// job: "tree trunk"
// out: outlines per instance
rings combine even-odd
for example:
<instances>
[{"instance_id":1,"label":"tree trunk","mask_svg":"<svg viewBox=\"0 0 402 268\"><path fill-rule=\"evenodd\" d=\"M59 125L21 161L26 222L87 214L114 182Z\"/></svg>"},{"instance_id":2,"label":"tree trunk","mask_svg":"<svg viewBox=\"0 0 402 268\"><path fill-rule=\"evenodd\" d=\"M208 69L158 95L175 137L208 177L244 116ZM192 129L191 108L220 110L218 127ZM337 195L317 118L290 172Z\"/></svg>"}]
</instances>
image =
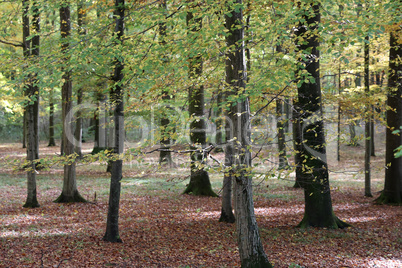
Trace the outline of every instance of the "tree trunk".
<instances>
[{"instance_id":1,"label":"tree trunk","mask_svg":"<svg viewBox=\"0 0 402 268\"><path fill-rule=\"evenodd\" d=\"M169 125L170 125L170 121L168 113L162 111L162 117L160 121L161 129L161 138L160 142L161 148L159 159L160 166L165 161L171 168L174 164L172 158L171 152L170 151L170 147L172 143L171 135L172 135ZM164 46L166 44L167 32L167 28L166 23L160 23L159 27L159 31L161 40L160 43ZM168 90L164 89L162 92L162 101L167 102L172 98ZM166 0L160 0L160 6L165 12L167 9L167 5ZM167 58L165 54L162 61L167 62ZM167 104L165 109L169 109Z\"/></svg>"},{"instance_id":2,"label":"tree trunk","mask_svg":"<svg viewBox=\"0 0 402 268\"><path fill-rule=\"evenodd\" d=\"M201 55L197 55L197 56L189 58L189 77L193 82L189 89L189 114L191 122L190 125L190 138L191 144L190 149L194 151L190 154L191 160L190 168L191 170L190 181L183 194L190 194L216 197L217 195L212 189L208 172L202 167L206 164L207 155L204 151L206 144L206 128L204 116L204 85L197 85L197 80L202 74L203 60ZM198 33L202 27L202 18L194 18L194 14L189 10L187 13L186 19L188 30L188 37L190 42L194 42L199 37Z\"/></svg>"},{"instance_id":3,"label":"tree trunk","mask_svg":"<svg viewBox=\"0 0 402 268\"><path fill-rule=\"evenodd\" d=\"M58 203L77 202L87 202L78 192L76 181L76 165L73 138L71 133L73 128L72 115L73 102L72 101L72 86L71 71L64 67L62 79L64 82L62 86L62 116L63 128L62 139L63 151L66 157L64 167L64 176L62 193L54 202ZM67 53L69 47L69 43L68 39L71 33L70 10L69 2L64 2L60 8L60 29L62 40L62 53ZM64 60L67 66L69 59L67 55L65 55Z\"/></svg>"},{"instance_id":4,"label":"tree trunk","mask_svg":"<svg viewBox=\"0 0 402 268\"><path fill-rule=\"evenodd\" d=\"M96 154L100 152L106 150L108 142L107 137L107 127L109 114L106 110L106 103L107 99L103 93L97 92L96 96L97 102L97 107L94 113L94 147L91 154ZM103 89L106 83L100 82L96 85Z\"/></svg>"},{"instance_id":5,"label":"tree trunk","mask_svg":"<svg viewBox=\"0 0 402 268\"><path fill-rule=\"evenodd\" d=\"M243 19L242 0L237 0L228 7L228 11L225 15L225 20L227 32L226 39L227 47L230 49L226 58L226 82L229 87L229 93L236 101L230 105L229 118L233 127L231 130L233 139L228 142L227 146L233 150L233 160L236 162L230 167L233 173L234 179L234 203L236 219L236 227L238 239L239 253L242 267L272 267L265 253L261 242L256 220L254 213L254 208L252 192L252 176L249 171L251 167L250 134L250 109L247 95L245 91L246 83L246 75L245 56Z\"/></svg>"},{"instance_id":6,"label":"tree trunk","mask_svg":"<svg viewBox=\"0 0 402 268\"><path fill-rule=\"evenodd\" d=\"M374 106L371 106L371 112L370 127L370 156L374 157L376 156L375 153L375 110Z\"/></svg>"},{"instance_id":7,"label":"tree trunk","mask_svg":"<svg viewBox=\"0 0 402 268\"><path fill-rule=\"evenodd\" d=\"M82 131L83 119L80 111L78 110L76 114L77 117L76 122L74 135L75 141L75 147L74 151L78 154L78 158L82 158ZM86 35L86 31L84 27L85 25L85 19L86 17L84 8L83 3L84 5L83 1L79 1L77 5L77 15L78 33L83 36ZM79 89L78 87L77 94L77 106L80 106L82 104L83 94L83 89L81 84Z\"/></svg>"},{"instance_id":8,"label":"tree trunk","mask_svg":"<svg viewBox=\"0 0 402 268\"><path fill-rule=\"evenodd\" d=\"M401 34L401 30L395 32L391 32L390 43L389 66L388 95L387 104L389 108L387 111L386 147L386 164L384 189L376 202L384 204L402 204L402 157L396 158L394 154L396 149L402 145L402 134L393 134L392 132L399 129L402 125L402 63L401 61L402 57Z\"/></svg>"},{"instance_id":9,"label":"tree trunk","mask_svg":"<svg viewBox=\"0 0 402 268\"><path fill-rule=\"evenodd\" d=\"M295 183L293 187L296 188L300 188L302 187L301 183L302 175L302 161L301 157L302 145L302 140L300 111L298 104L296 99L294 99L293 104L292 119L293 141L294 154L295 172Z\"/></svg>"},{"instance_id":10,"label":"tree trunk","mask_svg":"<svg viewBox=\"0 0 402 268\"><path fill-rule=\"evenodd\" d=\"M223 101L223 92L217 92L217 111L215 125L216 123L216 130L215 141L217 148L213 151L217 152L221 152L223 151L224 143L224 121L222 117L223 115L223 109L222 105Z\"/></svg>"},{"instance_id":11,"label":"tree trunk","mask_svg":"<svg viewBox=\"0 0 402 268\"><path fill-rule=\"evenodd\" d=\"M103 240L110 242L122 242L119 235L119 228L118 224L119 216L119 209L123 160L119 157L123 154L124 148L124 107L123 98L124 94L122 86L124 64L120 58L116 56L114 62L114 73L112 79L114 83L111 90L110 95L111 101L114 107L114 158L112 162L111 179L107 220L106 231ZM124 32L124 19L125 5L124 0L116 0L115 3L114 17L116 22L114 34L115 42L115 47L122 43Z\"/></svg>"},{"instance_id":12,"label":"tree trunk","mask_svg":"<svg viewBox=\"0 0 402 268\"><path fill-rule=\"evenodd\" d=\"M318 30L320 19L319 4L315 1L308 6L300 7L300 22L296 32L297 40L303 40L301 44L297 41L299 51L306 56L300 57L298 67L299 68L298 79L303 80L298 89L298 104L303 114L301 114L301 125L302 141L301 156L303 160L302 165L301 182L304 189L305 203L305 211L304 216L299 226L303 228L310 227L341 228L349 226L337 218L333 211L329 184L328 167L326 157L326 153L324 123L322 117L322 110L320 80L319 69L319 41ZM306 79L303 74L305 72L314 79Z\"/></svg>"},{"instance_id":13,"label":"tree trunk","mask_svg":"<svg viewBox=\"0 0 402 268\"><path fill-rule=\"evenodd\" d=\"M340 161L340 156L341 138L341 102L339 98L338 103L338 109L337 116L338 114L337 123L337 161ZM341 93L341 63L339 60L338 71L338 95L340 99ZM343 11L343 7L342 5L342 9Z\"/></svg>"},{"instance_id":14,"label":"tree trunk","mask_svg":"<svg viewBox=\"0 0 402 268\"><path fill-rule=\"evenodd\" d=\"M279 155L279 164L278 168L281 169L285 169L289 168L289 167L286 154L286 149L285 132L284 121L285 121L283 117L284 113L283 101L277 97L276 101L276 105L277 125L278 147Z\"/></svg>"},{"instance_id":15,"label":"tree trunk","mask_svg":"<svg viewBox=\"0 0 402 268\"><path fill-rule=\"evenodd\" d=\"M371 109L371 105L368 100L368 103L366 104L365 127L365 165L364 169L365 173L365 197L372 197L371 188L371 169L370 164L371 148L371 118L369 114ZM370 88L369 63L369 38L368 34L365 38L364 47L364 75L365 91L366 97L368 97Z\"/></svg>"},{"instance_id":16,"label":"tree trunk","mask_svg":"<svg viewBox=\"0 0 402 268\"><path fill-rule=\"evenodd\" d=\"M55 140L54 127L54 102L53 95L53 91L52 88L50 92L49 103L49 141L48 145L49 147L54 146L56 146Z\"/></svg>"},{"instance_id":17,"label":"tree trunk","mask_svg":"<svg viewBox=\"0 0 402 268\"><path fill-rule=\"evenodd\" d=\"M229 120L228 121L230 111L225 110L225 116L226 120L221 120L222 124L225 124L225 142L224 151L225 155L224 166L225 166L223 183L222 188L222 202L221 215L219 220L220 222L235 223L235 217L233 213L232 200L233 190L232 192L233 184L234 174L231 168L233 164L233 147L229 144L233 137L233 127ZM227 99L226 92L224 96L222 92L222 97L221 103ZM225 96L225 99L222 98Z\"/></svg>"},{"instance_id":18,"label":"tree trunk","mask_svg":"<svg viewBox=\"0 0 402 268\"><path fill-rule=\"evenodd\" d=\"M22 148L26 148L26 140L27 130L26 132L27 126L27 114L26 107L24 107L23 114L23 129L22 144ZM26 94L25 92L24 94Z\"/></svg>"},{"instance_id":19,"label":"tree trunk","mask_svg":"<svg viewBox=\"0 0 402 268\"><path fill-rule=\"evenodd\" d=\"M74 151L77 155L78 158L82 158L82 127L83 121L82 116L80 111L77 111L76 114L77 117L75 125L74 138ZM79 88L77 92L77 106L79 106L82 104L82 100L83 96L82 88Z\"/></svg>"},{"instance_id":20,"label":"tree trunk","mask_svg":"<svg viewBox=\"0 0 402 268\"><path fill-rule=\"evenodd\" d=\"M35 110L37 108L39 97L39 89L36 85L36 74L30 74L27 78L27 84L25 89L25 93L28 97L28 102L25 108L25 124L24 128L26 128L27 152L27 156L28 166L26 167L27 171L27 198L23 207L35 208L40 206L37 200L36 173L36 167L35 160L38 159L38 144L36 139L38 136L38 128L35 128L36 119L35 114ZM23 0L22 4L23 6L23 51L25 59L28 60L30 56L39 56L39 26L40 20L38 7L36 2L34 1L32 5L33 21L33 30L35 35L32 39L32 49L28 37L30 36L29 17L29 0Z\"/></svg>"}]
</instances>

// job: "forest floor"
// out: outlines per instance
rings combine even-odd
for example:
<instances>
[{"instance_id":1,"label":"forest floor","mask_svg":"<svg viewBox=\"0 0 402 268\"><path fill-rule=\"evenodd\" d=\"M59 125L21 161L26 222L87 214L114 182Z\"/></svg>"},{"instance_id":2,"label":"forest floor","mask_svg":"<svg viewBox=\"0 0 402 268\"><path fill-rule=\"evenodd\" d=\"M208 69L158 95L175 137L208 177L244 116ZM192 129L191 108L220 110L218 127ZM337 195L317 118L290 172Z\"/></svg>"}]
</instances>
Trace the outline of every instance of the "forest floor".
<instances>
[{"instance_id":1,"label":"forest floor","mask_svg":"<svg viewBox=\"0 0 402 268\"><path fill-rule=\"evenodd\" d=\"M219 223L221 198L201 197L181 194L188 182L189 167L181 164L173 168L156 166L157 153L150 154L139 161L133 159L125 164L121 200L119 229L123 243L114 244L101 241L105 230L110 175L105 172L106 166L98 163L78 165L77 170L79 192L92 203L59 204L53 203L62 190L62 167L55 167L47 171L40 171L37 177L39 208L31 209L22 208L26 195L26 176L23 171L10 168L5 162L14 159L24 158L25 149L20 149L21 144L0 144L0 191L2 199L0 206L0 267L240 267L235 228L234 224ZM384 169L384 152L380 144L376 157L372 157L372 198L363 197L364 177L362 172L364 148L341 146L341 162L334 161L333 152L329 149L331 192L335 214L341 219L349 223L352 227L340 230L318 229L313 228L304 230L295 227L303 217L304 206L302 190L293 188L294 174L290 171L269 171L275 175L254 179L254 193L255 211L262 241L269 259L275 267L402 267L402 212L401 207L377 205L373 202L383 187ZM210 172L213 190L219 193L222 185L222 173ZM41 157L51 156L58 152L58 147L49 148L41 144ZM186 163L188 155L173 155L176 163ZM84 153L90 152L93 144L84 143ZM222 152L215 157L223 157Z\"/></svg>"}]
</instances>

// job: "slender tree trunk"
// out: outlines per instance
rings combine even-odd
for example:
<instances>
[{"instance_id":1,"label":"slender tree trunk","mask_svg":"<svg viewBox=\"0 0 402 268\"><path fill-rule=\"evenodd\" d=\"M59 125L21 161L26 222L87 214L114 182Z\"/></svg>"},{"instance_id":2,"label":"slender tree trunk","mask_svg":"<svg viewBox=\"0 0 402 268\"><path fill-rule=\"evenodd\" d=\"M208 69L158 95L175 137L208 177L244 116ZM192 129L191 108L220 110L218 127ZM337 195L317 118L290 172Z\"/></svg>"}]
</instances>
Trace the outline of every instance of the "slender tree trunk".
<instances>
[{"instance_id":1,"label":"slender tree trunk","mask_svg":"<svg viewBox=\"0 0 402 268\"><path fill-rule=\"evenodd\" d=\"M75 125L74 138L74 151L77 155L78 158L82 158L82 129L83 121L82 116L80 111L77 111L76 114L77 117ZM82 92L82 88L79 88L77 92L77 104L79 107L82 103L83 94Z\"/></svg>"},{"instance_id":2,"label":"slender tree trunk","mask_svg":"<svg viewBox=\"0 0 402 268\"><path fill-rule=\"evenodd\" d=\"M302 140L301 125L300 110L296 99L294 99L293 102L292 119L293 141L294 154L295 170L295 183L293 187L296 188L301 188L302 186L301 182L302 176L302 161L301 157L302 147Z\"/></svg>"},{"instance_id":3,"label":"slender tree trunk","mask_svg":"<svg viewBox=\"0 0 402 268\"><path fill-rule=\"evenodd\" d=\"M53 95L53 91L52 88L50 92L49 103L49 141L48 145L49 147L54 146L56 146L55 140L54 127L54 102Z\"/></svg>"},{"instance_id":4,"label":"slender tree trunk","mask_svg":"<svg viewBox=\"0 0 402 268\"><path fill-rule=\"evenodd\" d=\"M63 151L66 157L65 161L67 161L64 165L64 176L62 193L54 202L60 203L73 202L87 202L78 192L76 180L76 165L74 147L72 136L73 123L72 116L72 110L73 106L72 97L72 86L71 71L64 67L63 71L64 71L62 78L64 82L62 86L62 114L63 130L62 139ZM59 11L60 13L60 29L62 40L62 46L61 44L62 53L67 53L69 47L69 43L68 39L71 33L70 8L70 2L66 1L62 3ZM68 64L69 58L66 54L64 60L66 65Z\"/></svg>"},{"instance_id":5,"label":"slender tree trunk","mask_svg":"<svg viewBox=\"0 0 402 268\"><path fill-rule=\"evenodd\" d=\"M27 198L23 207L35 208L40 206L37 200L36 173L36 167L35 160L38 159L38 144L36 139L38 135L37 133L38 129L34 127L36 122L35 112L37 108L39 97L38 87L36 85L36 74L28 74L25 91L29 101L25 108L26 120L27 158L28 163L27 170ZM33 18L32 25L34 35L29 42L28 38L30 37L29 15L29 0L23 0L22 4L23 6L23 51L25 59L28 61L31 55L35 57L39 56L39 31L40 15L36 1L33 2L32 7ZM32 48L30 47L32 42Z\"/></svg>"},{"instance_id":6,"label":"slender tree trunk","mask_svg":"<svg viewBox=\"0 0 402 268\"><path fill-rule=\"evenodd\" d=\"M286 145L285 138L284 121L283 116L284 112L283 101L277 97L276 102L277 126L278 145L279 157L279 169L286 169L289 167L286 154Z\"/></svg>"},{"instance_id":7,"label":"slender tree trunk","mask_svg":"<svg viewBox=\"0 0 402 268\"><path fill-rule=\"evenodd\" d=\"M300 22L296 32L297 40L303 40L302 44L296 41L300 52L304 54L309 53L303 57L300 57L298 67L299 69L298 78L303 80L298 89L298 104L303 113L301 117L302 146L301 150L302 162L301 182L304 189L305 203L305 213L299 227L304 228L309 227L342 228L348 225L337 218L333 211L329 183L328 166L326 160L326 153L324 123L322 117L322 110L319 66L319 42L318 29L320 21L319 1L314 1L308 5L301 7L299 3L300 15ZM303 77L306 70L309 76L314 78L312 81Z\"/></svg>"},{"instance_id":8,"label":"slender tree trunk","mask_svg":"<svg viewBox=\"0 0 402 268\"><path fill-rule=\"evenodd\" d=\"M375 153L375 119L374 114L375 116L375 110L374 106L371 106L371 110L370 127L370 156L374 157L376 156Z\"/></svg>"},{"instance_id":9,"label":"slender tree trunk","mask_svg":"<svg viewBox=\"0 0 402 268\"><path fill-rule=\"evenodd\" d=\"M341 103L339 98L338 103L338 111L337 116L338 114L337 125L337 161L340 161L340 155L341 137ZM340 99L341 89L341 64L339 61L338 72L338 95Z\"/></svg>"},{"instance_id":10,"label":"slender tree trunk","mask_svg":"<svg viewBox=\"0 0 402 268\"><path fill-rule=\"evenodd\" d=\"M223 91L215 93L217 94L217 106L216 123L216 130L215 141L217 148L216 146L215 152L221 152L223 151L224 143L224 122L225 122L222 117L223 115L223 110L222 106L223 100Z\"/></svg>"},{"instance_id":11,"label":"slender tree trunk","mask_svg":"<svg viewBox=\"0 0 402 268\"><path fill-rule=\"evenodd\" d=\"M123 160L119 157L123 154L124 148L124 107L123 100L124 92L121 83L123 79L123 73L124 65L120 57L116 57L114 61L114 73L112 79L114 83L110 93L110 97L114 107L114 158L112 162L111 179L107 220L106 231L103 240L110 242L122 242L122 241L119 235L119 228L118 224L119 216L119 209ZM114 15L116 23L114 33L115 41L115 47L122 43L124 32L125 5L124 0L115 0L115 8Z\"/></svg>"},{"instance_id":12,"label":"slender tree trunk","mask_svg":"<svg viewBox=\"0 0 402 268\"><path fill-rule=\"evenodd\" d=\"M252 190L252 177L249 170L251 166L250 114L250 109L248 99L245 92L246 82L245 50L244 45L244 36L243 19L242 0L237 0L232 4L228 4L228 11L225 15L225 19L227 32L226 38L227 46L230 50L226 59L226 82L229 87L230 94L238 101L229 106L229 118L233 127L231 130L233 138L227 145L233 152L233 161L235 161L231 167L234 177L234 202L239 251L242 267L258 268L259 267L272 267L265 253L261 242L256 220L254 213L254 208Z\"/></svg>"},{"instance_id":13,"label":"slender tree trunk","mask_svg":"<svg viewBox=\"0 0 402 268\"><path fill-rule=\"evenodd\" d=\"M82 138L83 140L82 134L83 120L82 115L80 111L77 111L76 116L77 116L74 136L75 138L75 142L78 144L75 144L75 151L78 155L79 158L82 158ZM85 25L85 21L86 17L84 7L84 2L81 0L79 0L77 6L77 15L78 33L83 36L86 35L86 31L84 27ZM81 84L79 89L78 87L77 94L77 106L80 106L82 104L83 96L83 87Z\"/></svg>"},{"instance_id":14,"label":"slender tree trunk","mask_svg":"<svg viewBox=\"0 0 402 268\"><path fill-rule=\"evenodd\" d=\"M220 222L235 223L235 217L233 213L232 200L232 193L234 174L231 168L233 165L233 156L234 158L233 146L229 143L233 138L233 126L229 120L230 112L226 110L225 115L226 119L224 123L225 123L225 144L224 149L225 157L224 164L225 168L222 189L222 202L221 215L219 220Z\"/></svg>"},{"instance_id":15,"label":"slender tree trunk","mask_svg":"<svg viewBox=\"0 0 402 268\"><path fill-rule=\"evenodd\" d=\"M212 189L208 172L203 167L207 158L206 152L204 152L206 145L206 128L204 116L204 86L197 84L197 80L202 74L203 60L201 55L197 55L197 56L189 58L189 76L193 83L189 89L189 114L191 122L190 125L190 137L191 145L190 149L194 150L191 154L191 170L190 181L183 194L189 194L209 196L218 196ZM198 33L202 27L202 18L195 18L193 12L188 10L186 19L188 30L188 37L190 42L194 42L199 37Z\"/></svg>"},{"instance_id":16,"label":"slender tree trunk","mask_svg":"<svg viewBox=\"0 0 402 268\"><path fill-rule=\"evenodd\" d=\"M94 113L94 147L91 154L96 154L106 149L108 144L107 137L107 123L108 113L106 107L106 101L107 99L103 93L97 92L96 96L97 106L96 110ZM103 89L106 83L100 82L96 85Z\"/></svg>"},{"instance_id":17,"label":"slender tree trunk","mask_svg":"<svg viewBox=\"0 0 402 268\"><path fill-rule=\"evenodd\" d=\"M161 129L161 141L160 139L161 149L159 159L159 164L166 162L171 168L174 164L172 158L171 152L170 151L170 147L172 143L171 132L172 131L169 126L170 125L170 121L168 113L164 112L160 121ZM167 32L167 28L166 23L161 23L159 26L159 31L162 45L166 45ZM162 101L167 102L172 98L168 90L164 89L162 92ZM165 11L167 10L167 5L166 0L161 0L160 3L161 8ZM167 62L168 59L165 55L163 61ZM166 105L167 110L169 105Z\"/></svg>"},{"instance_id":18,"label":"slender tree trunk","mask_svg":"<svg viewBox=\"0 0 402 268\"><path fill-rule=\"evenodd\" d=\"M26 132L27 126L27 114L26 107L24 107L23 114L23 129L22 144L22 148L26 148L26 140L27 130ZM25 91L24 94L26 94Z\"/></svg>"},{"instance_id":19,"label":"slender tree trunk","mask_svg":"<svg viewBox=\"0 0 402 268\"><path fill-rule=\"evenodd\" d=\"M402 134L393 134L392 132L399 129L402 125L402 60L402 53L401 36L402 32L400 29L395 32L391 32L390 41L389 66L388 95L387 104L389 108L387 111L386 147L386 159L385 180L384 189L379 197L376 201L383 204L402 204L402 157L395 158L395 150L402 145Z\"/></svg>"},{"instance_id":20,"label":"slender tree trunk","mask_svg":"<svg viewBox=\"0 0 402 268\"><path fill-rule=\"evenodd\" d=\"M366 104L365 127L365 168L364 166L365 174L365 197L372 197L371 188L371 169L370 164L371 148L371 117L369 114L371 109L371 105L368 100L368 103ZM364 47L364 70L365 92L367 98L370 90L369 63L369 38L368 34L365 38Z\"/></svg>"}]
</instances>

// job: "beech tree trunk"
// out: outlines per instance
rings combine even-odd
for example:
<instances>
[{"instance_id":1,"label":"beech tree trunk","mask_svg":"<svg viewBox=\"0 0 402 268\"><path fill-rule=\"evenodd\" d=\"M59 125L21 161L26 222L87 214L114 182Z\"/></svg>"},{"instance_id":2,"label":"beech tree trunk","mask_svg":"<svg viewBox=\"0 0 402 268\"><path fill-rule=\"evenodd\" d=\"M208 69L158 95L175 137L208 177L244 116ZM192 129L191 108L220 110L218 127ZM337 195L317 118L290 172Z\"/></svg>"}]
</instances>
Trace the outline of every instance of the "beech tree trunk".
<instances>
[{"instance_id":1,"label":"beech tree trunk","mask_svg":"<svg viewBox=\"0 0 402 268\"><path fill-rule=\"evenodd\" d=\"M365 197L372 197L371 188L371 169L370 164L371 166L370 159L372 146L371 148L371 116L369 115L371 111L371 104L367 103L365 119L365 165L364 169L365 173ZM365 38L364 49L364 74L365 92L366 96L369 96L370 87L369 68L369 38L368 34Z\"/></svg>"},{"instance_id":2,"label":"beech tree trunk","mask_svg":"<svg viewBox=\"0 0 402 268\"><path fill-rule=\"evenodd\" d=\"M25 93L28 97L28 102L25 108L26 120L26 125L27 157L28 165L26 166L27 172L27 198L23 207L35 208L40 206L37 200L36 173L36 167L35 160L38 159L38 145L37 140L38 134L38 127L35 128L36 120L35 113L37 109L39 100L39 89L36 84L36 74L30 74L27 78L25 89ZM32 41L28 41L28 37L30 36L29 15L29 0L23 0L22 4L23 6L23 51L25 59L29 60L30 56L39 57L39 33L40 13L36 2L34 1L32 5L33 20L32 25L33 25L34 37L31 38ZM31 42L32 42L32 49L31 46Z\"/></svg>"},{"instance_id":3,"label":"beech tree trunk","mask_svg":"<svg viewBox=\"0 0 402 268\"><path fill-rule=\"evenodd\" d=\"M48 145L49 147L54 146L56 146L55 140L54 127L54 103L53 94L53 90L51 89L49 100L49 141Z\"/></svg>"},{"instance_id":4,"label":"beech tree trunk","mask_svg":"<svg viewBox=\"0 0 402 268\"><path fill-rule=\"evenodd\" d=\"M303 42L295 41L299 51L305 55L299 58L298 67L299 71L297 79L301 79L303 81L298 89L298 104L303 114L301 114L301 124L302 142L301 151L302 163L301 182L304 189L305 203L305 211L304 216L299 226L303 228L310 227L342 228L348 225L337 218L333 212L329 182L328 167L326 157L326 153L324 123L322 117L322 110L320 80L319 69L319 42L318 29L320 21L320 14L318 0L302 6L299 2L300 22L296 30L297 39ZM306 70L309 78L306 78L304 73Z\"/></svg>"},{"instance_id":5,"label":"beech tree trunk","mask_svg":"<svg viewBox=\"0 0 402 268\"><path fill-rule=\"evenodd\" d=\"M75 145L75 151L78 155L78 158L82 158L82 138L83 140L82 133L83 119L80 111L77 111L76 115L77 117L76 121L75 128L74 136L76 144ZM78 33L83 36L86 35L86 31L84 27L85 25L85 18L86 18L83 1L79 1L77 5L77 15ZM77 89L77 106L80 106L82 104L83 96L83 85L80 85L80 88Z\"/></svg>"},{"instance_id":6,"label":"beech tree trunk","mask_svg":"<svg viewBox=\"0 0 402 268\"><path fill-rule=\"evenodd\" d=\"M281 169L285 169L289 168L289 167L286 154L286 150L285 131L284 114L284 108L283 101L277 97L276 101L276 105L277 125L277 136L278 142L279 160L279 164L278 168Z\"/></svg>"},{"instance_id":7,"label":"beech tree trunk","mask_svg":"<svg viewBox=\"0 0 402 268\"><path fill-rule=\"evenodd\" d=\"M212 189L208 172L203 167L205 164L207 159L207 155L203 150L206 146L206 126L204 116L204 86L198 84L199 79L202 74L203 60L201 55L197 55L189 58L189 77L193 82L189 89L189 114L191 122L190 125L190 138L191 144L190 149L194 151L190 154L191 160L190 168L191 170L190 181L183 194L190 194L216 197L217 195ZM198 33L202 27L202 18L195 18L193 12L188 10L186 19L188 30L188 37L190 42L194 42L199 37Z\"/></svg>"},{"instance_id":8,"label":"beech tree trunk","mask_svg":"<svg viewBox=\"0 0 402 268\"><path fill-rule=\"evenodd\" d=\"M64 67L64 72L62 78L64 82L62 86L62 121L63 125L62 142L64 156L66 157L64 167L63 189L61 194L54 202L58 203L77 202L87 202L78 192L76 180L76 165L73 138L67 136L72 135L73 123L71 110L72 111L73 106L72 97L72 86L71 71ZM70 2L66 1L62 3L59 11L60 13L60 29L62 40L61 48L63 53L67 53L69 47L69 43L68 39L71 33L70 8ZM64 62L68 65L69 58L65 55Z\"/></svg>"},{"instance_id":9,"label":"beech tree trunk","mask_svg":"<svg viewBox=\"0 0 402 268\"><path fill-rule=\"evenodd\" d=\"M233 163L231 167L234 179L234 202L239 251L242 267L258 268L259 267L272 267L264 251L261 241L254 212L254 208L252 190L252 176L249 170L251 166L250 135L250 110L248 98L245 91L246 85L246 64L244 42L244 34L242 0L236 0L232 4L228 4L228 10L225 15L225 19L227 32L226 39L227 46L229 49L226 59L226 82L229 87L229 93L236 101L230 105L228 113L233 127L231 130L233 139L230 140L227 145L233 152Z\"/></svg>"},{"instance_id":10,"label":"beech tree trunk","mask_svg":"<svg viewBox=\"0 0 402 268\"><path fill-rule=\"evenodd\" d=\"M295 170L295 183L293 187L296 188L300 188L302 187L301 183L302 175L302 161L301 157L302 145L301 120L300 115L300 109L299 107L296 99L294 99L293 102L292 119L293 141L294 154Z\"/></svg>"},{"instance_id":11,"label":"beech tree trunk","mask_svg":"<svg viewBox=\"0 0 402 268\"><path fill-rule=\"evenodd\" d=\"M224 171L224 176L222 190L222 204L221 213L219 221L221 222L234 223L235 221L235 217L233 213L232 200L232 183L234 176L232 168ZM225 146L225 159L224 166L230 168L233 164L233 146ZM228 128L226 133L230 134L232 129ZM227 135L226 142L227 142L231 139Z\"/></svg>"},{"instance_id":12,"label":"beech tree trunk","mask_svg":"<svg viewBox=\"0 0 402 268\"><path fill-rule=\"evenodd\" d=\"M119 209L123 161L119 156L123 155L124 147L124 105L123 100L124 92L122 86L124 64L120 57L116 56L114 62L114 73L112 79L114 84L112 86L110 94L111 101L114 107L113 114L114 112L114 158L112 162L111 178L109 199L109 203L107 219L106 230L103 240L110 242L122 242L119 233L119 228L118 224L119 218ZM114 35L115 41L115 46L119 46L123 40L124 31L125 5L124 0L115 0L114 13L115 22L116 20Z\"/></svg>"},{"instance_id":13,"label":"beech tree trunk","mask_svg":"<svg viewBox=\"0 0 402 268\"><path fill-rule=\"evenodd\" d=\"M399 28L399 31L391 32L390 41L389 68L388 91L387 105L390 107L387 111L386 147L386 159L385 180L384 189L379 197L376 201L383 204L402 204L402 157L396 158L394 154L396 149L400 146L402 146L402 134L393 134L392 132L399 129L402 125L402 60L402 53L401 36L402 32Z\"/></svg>"},{"instance_id":14,"label":"beech tree trunk","mask_svg":"<svg viewBox=\"0 0 402 268\"><path fill-rule=\"evenodd\" d=\"M172 143L171 132L170 121L169 116L167 112L163 111L162 113L162 117L160 121L161 129L161 139L160 141L161 149L159 157L159 164L166 162L171 168L174 164L172 159L172 155L170 151L170 147ZM159 30L161 41L159 42L163 45L167 44L166 43L167 33L167 28L166 23L161 23L159 26ZM162 94L162 101L167 102L172 98L168 90L163 89ZM160 0L160 6L165 12L167 9L167 5L166 0ZM166 62L168 60L165 54L162 59ZM166 105L166 109L169 109L168 105Z\"/></svg>"}]
</instances>

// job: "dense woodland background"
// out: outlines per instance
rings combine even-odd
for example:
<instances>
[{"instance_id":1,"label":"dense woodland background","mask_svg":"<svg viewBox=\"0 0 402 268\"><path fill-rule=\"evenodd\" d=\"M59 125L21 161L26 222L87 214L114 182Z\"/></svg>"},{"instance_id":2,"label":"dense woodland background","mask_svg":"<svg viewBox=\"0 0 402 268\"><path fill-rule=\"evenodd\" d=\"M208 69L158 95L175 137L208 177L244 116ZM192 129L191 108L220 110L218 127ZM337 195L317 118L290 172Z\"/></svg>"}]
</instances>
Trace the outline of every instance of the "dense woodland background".
<instances>
[{"instance_id":1,"label":"dense woodland background","mask_svg":"<svg viewBox=\"0 0 402 268\"><path fill-rule=\"evenodd\" d=\"M400 246L402 187L402 63L401 1L309 1L123 1L58 1L22 0L0 2L0 93L0 184L5 199L1 207L0 266L33 266L204 267L397 267L402 265Z\"/></svg>"}]
</instances>

